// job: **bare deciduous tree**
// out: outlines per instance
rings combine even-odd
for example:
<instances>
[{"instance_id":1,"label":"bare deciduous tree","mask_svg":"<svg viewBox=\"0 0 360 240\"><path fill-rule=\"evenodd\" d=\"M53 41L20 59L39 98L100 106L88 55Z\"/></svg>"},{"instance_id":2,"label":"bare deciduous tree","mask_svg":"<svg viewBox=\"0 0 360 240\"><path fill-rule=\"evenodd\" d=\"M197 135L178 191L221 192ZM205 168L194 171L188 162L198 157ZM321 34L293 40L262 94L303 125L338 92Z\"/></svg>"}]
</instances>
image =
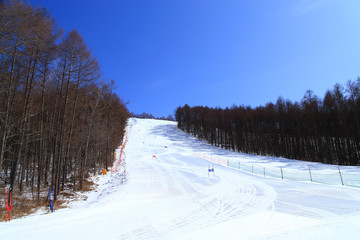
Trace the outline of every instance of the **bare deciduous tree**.
<instances>
[{"instance_id":1,"label":"bare deciduous tree","mask_svg":"<svg viewBox=\"0 0 360 240\"><path fill-rule=\"evenodd\" d=\"M108 166L112 153L120 143L123 137L123 133L129 113L124 103L113 92L114 83L104 84L97 61L88 49L84 40L77 31L70 31L60 43L56 44L61 35L61 31L56 25L55 21L46 10L38 7L34 8L20 0L0 1L0 138L0 178L10 180L12 189L18 188L21 192L25 187L31 188L33 199L40 201L41 189L46 190L48 185L54 186L57 197L68 183L74 189L81 189L87 175L97 172L100 168Z\"/></svg>"}]
</instances>

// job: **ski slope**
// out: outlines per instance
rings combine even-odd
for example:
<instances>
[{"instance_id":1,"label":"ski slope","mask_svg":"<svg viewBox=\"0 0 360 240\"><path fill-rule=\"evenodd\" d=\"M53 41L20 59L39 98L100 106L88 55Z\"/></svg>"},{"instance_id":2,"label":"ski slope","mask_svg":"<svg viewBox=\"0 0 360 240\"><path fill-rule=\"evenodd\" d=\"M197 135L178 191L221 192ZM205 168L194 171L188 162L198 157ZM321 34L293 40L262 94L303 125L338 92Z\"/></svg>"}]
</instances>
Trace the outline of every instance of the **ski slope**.
<instances>
[{"instance_id":1,"label":"ski slope","mask_svg":"<svg viewBox=\"0 0 360 240\"><path fill-rule=\"evenodd\" d=\"M302 167L303 162L281 159L252 156L223 150L199 141L177 129L174 122L154 120L130 119L128 126L128 142L125 148L127 180L123 185L120 174L124 169L114 174L100 177L97 190L91 193L87 201L80 201L72 203L70 208L57 210L52 214L37 215L0 224L0 239L137 239L337 239L360 239L360 189L341 185L328 185L270 178L209 162L194 155L199 154L232 159L236 158L249 162L259 162L266 166L282 163L294 169ZM333 166L318 164L315 168L319 171L325 171ZM357 166L344 171L360 171ZM208 167L214 168L214 173L208 173Z\"/></svg>"}]
</instances>

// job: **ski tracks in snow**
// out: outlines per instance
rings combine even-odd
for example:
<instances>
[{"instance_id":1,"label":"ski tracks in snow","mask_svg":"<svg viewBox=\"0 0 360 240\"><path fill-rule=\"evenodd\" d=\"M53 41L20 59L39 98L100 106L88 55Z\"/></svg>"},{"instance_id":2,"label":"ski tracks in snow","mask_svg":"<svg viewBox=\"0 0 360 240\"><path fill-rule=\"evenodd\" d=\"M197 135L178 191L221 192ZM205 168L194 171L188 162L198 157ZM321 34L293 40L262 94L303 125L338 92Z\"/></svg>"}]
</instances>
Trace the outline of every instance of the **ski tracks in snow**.
<instances>
[{"instance_id":1,"label":"ski tracks in snow","mask_svg":"<svg viewBox=\"0 0 360 240\"><path fill-rule=\"evenodd\" d=\"M218 156L233 156L237 154L213 147L186 134L177 129L175 123L166 121L142 120L130 119L128 127L128 141L124 150L126 154L126 179L120 172L101 177L97 191L93 192L87 201L73 204L73 209L63 209L47 215L14 220L9 225L0 223L1 238L10 236L14 239L47 239L50 233L53 239L97 239L105 237L111 239L267 239L358 239L355 233L360 227L360 191L355 188L330 186L261 177L239 170L212 163L195 156L196 153ZM214 173L207 174L209 167L214 167Z\"/></svg>"},{"instance_id":2,"label":"ski tracks in snow","mask_svg":"<svg viewBox=\"0 0 360 240\"><path fill-rule=\"evenodd\" d=\"M236 170L232 170L219 165L215 165L215 174L208 177L207 170L208 162L196 157L186 149L182 150L182 146L161 135L150 135L151 128L147 129L140 125L135 125L131 130L127 149L129 161L129 192L122 197L134 200L143 199L149 201L149 208L157 208L156 216L139 214L148 220L144 227L131 230L122 234L121 238L145 239L150 238L168 238L181 233L194 231L199 229L206 228L238 218L261 211L273 211L276 194L273 188L259 181L251 181L241 178ZM163 226L157 230L159 221L163 221Z\"/></svg>"}]
</instances>

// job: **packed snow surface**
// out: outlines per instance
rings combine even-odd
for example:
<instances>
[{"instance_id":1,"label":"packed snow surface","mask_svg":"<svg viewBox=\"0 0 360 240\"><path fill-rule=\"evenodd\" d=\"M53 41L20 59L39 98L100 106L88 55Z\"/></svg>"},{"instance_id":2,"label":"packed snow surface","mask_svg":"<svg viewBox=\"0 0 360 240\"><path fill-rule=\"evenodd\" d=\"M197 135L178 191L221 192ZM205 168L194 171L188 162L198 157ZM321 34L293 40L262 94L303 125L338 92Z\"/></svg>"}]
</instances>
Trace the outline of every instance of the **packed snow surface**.
<instances>
[{"instance_id":1,"label":"packed snow surface","mask_svg":"<svg viewBox=\"0 0 360 240\"><path fill-rule=\"evenodd\" d=\"M243 163L256 163L266 167L285 167L295 170L307 169L308 163L317 171L325 173L334 170L334 166L268 157L251 156L224 150L206 144L178 130L175 122L153 120L130 119L128 126L128 142L124 149L126 165L127 180L124 184L121 175L124 171L123 166L116 173L99 177L97 190L91 193L87 201L72 202L70 208L57 210L51 214L42 214L14 220L9 223L0 223L0 239L118 239L293 239L360 239L360 189L355 187L323 184L269 177L213 163L203 159L201 155L224 159L237 159ZM358 167L346 167L343 172L360 172ZM215 171L208 172L209 168Z\"/></svg>"}]
</instances>

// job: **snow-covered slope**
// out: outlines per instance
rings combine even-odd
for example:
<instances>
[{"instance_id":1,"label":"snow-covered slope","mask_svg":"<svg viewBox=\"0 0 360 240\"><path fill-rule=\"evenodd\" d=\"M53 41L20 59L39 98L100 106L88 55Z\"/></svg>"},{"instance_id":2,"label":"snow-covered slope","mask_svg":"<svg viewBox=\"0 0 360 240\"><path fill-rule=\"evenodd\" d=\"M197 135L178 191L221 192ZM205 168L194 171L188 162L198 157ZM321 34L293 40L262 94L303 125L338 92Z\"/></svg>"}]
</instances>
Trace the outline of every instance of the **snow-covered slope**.
<instances>
[{"instance_id":1,"label":"snow-covered slope","mask_svg":"<svg viewBox=\"0 0 360 240\"><path fill-rule=\"evenodd\" d=\"M119 173L102 177L99 181L98 191L92 193L87 201L74 203L70 209L63 209L50 214L34 216L11 221L11 223L0 223L0 239L161 239L360 239L360 189L338 185L334 186L307 182L269 178L209 162L197 156L204 154L208 156L234 159L238 158L246 162L260 162L265 166L271 166L276 162L281 162L292 169L301 167L306 163L281 159L256 157L222 150L197 140L177 129L175 123L166 121L130 119L128 143L125 148L127 179L126 184L121 184L122 179ZM317 171L325 171L333 166L317 165ZM214 169L214 174L208 172L209 167ZM348 171L359 171L355 167Z\"/></svg>"}]
</instances>

